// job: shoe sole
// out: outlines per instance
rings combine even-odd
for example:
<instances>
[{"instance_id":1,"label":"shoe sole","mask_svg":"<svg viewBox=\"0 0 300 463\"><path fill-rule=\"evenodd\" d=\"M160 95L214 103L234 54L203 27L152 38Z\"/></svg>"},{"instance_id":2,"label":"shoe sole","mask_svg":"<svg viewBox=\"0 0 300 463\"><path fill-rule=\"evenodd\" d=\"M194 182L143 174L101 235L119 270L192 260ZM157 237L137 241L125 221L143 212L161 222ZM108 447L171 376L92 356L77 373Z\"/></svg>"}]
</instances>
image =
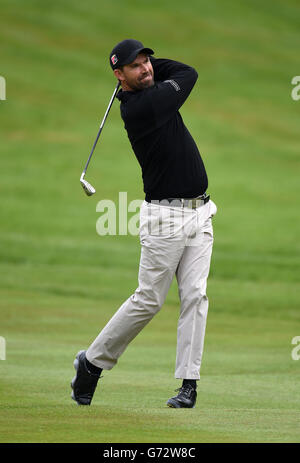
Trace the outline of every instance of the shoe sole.
<instances>
[{"instance_id":1,"label":"shoe sole","mask_svg":"<svg viewBox=\"0 0 300 463\"><path fill-rule=\"evenodd\" d=\"M72 389L71 396L71 397L77 404L78 406L83 405L82 403L78 402L76 398L75 399L74 389L74 385L77 375L77 373L79 365L79 358L78 358L81 354L82 353L86 351L82 350L78 352L73 363L74 368L76 372L76 373L72 380L70 385Z\"/></svg>"},{"instance_id":2,"label":"shoe sole","mask_svg":"<svg viewBox=\"0 0 300 463\"><path fill-rule=\"evenodd\" d=\"M191 407L187 407L181 406L176 402L171 400L170 398L167 403L167 406L170 408L195 408L195 404Z\"/></svg>"},{"instance_id":3,"label":"shoe sole","mask_svg":"<svg viewBox=\"0 0 300 463\"><path fill-rule=\"evenodd\" d=\"M181 408L179 405L174 402L170 400L167 402L167 406L170 408Z\"/></svg>"}]
</instances>

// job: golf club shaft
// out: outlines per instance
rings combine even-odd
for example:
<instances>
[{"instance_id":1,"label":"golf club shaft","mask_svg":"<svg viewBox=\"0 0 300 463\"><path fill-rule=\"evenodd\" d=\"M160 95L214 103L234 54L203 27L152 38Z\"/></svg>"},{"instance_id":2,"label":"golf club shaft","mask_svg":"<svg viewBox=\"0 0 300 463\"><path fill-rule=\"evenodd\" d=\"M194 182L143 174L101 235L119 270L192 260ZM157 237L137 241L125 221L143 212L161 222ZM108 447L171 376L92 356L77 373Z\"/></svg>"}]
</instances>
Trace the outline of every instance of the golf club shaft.
<instances>
[{"instance_id":1,"label":"golf club shaft","mask_svg":"<svg viewBox=\"0 0 300 463\"><path fill-rule=\"evenodd\" d=\"M120 85L120 82L118 81L106 111L105 113L98 132L97 136L86 164L82 174L85 175L86 171L93 153L99 138L104 125L104 124L109 112L115 98L115 97Z\"/></svg>"}]
</instances>

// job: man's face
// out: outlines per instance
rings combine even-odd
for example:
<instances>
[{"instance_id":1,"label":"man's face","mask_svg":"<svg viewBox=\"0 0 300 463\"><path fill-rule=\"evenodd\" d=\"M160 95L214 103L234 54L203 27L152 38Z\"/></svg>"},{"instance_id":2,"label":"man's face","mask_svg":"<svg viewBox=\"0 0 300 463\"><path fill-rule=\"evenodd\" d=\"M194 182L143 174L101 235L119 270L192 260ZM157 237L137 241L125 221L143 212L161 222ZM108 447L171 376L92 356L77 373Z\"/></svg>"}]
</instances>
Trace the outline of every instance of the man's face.
<instances>
[{"instance_id":1,"label":"man's face","mask_svg":"<svg viewBox=\"0 0 300 463\"><path fill-rule=\"evenodd\" d=\"M120 69L115 70L115 75L121 82L123 90L128 91L132 91L141 90L150 87L154 85L154 74L152 64L149 58L149 56L141 52L132 63L123 66L122 70Z\"/></svg>"}]
</instances>

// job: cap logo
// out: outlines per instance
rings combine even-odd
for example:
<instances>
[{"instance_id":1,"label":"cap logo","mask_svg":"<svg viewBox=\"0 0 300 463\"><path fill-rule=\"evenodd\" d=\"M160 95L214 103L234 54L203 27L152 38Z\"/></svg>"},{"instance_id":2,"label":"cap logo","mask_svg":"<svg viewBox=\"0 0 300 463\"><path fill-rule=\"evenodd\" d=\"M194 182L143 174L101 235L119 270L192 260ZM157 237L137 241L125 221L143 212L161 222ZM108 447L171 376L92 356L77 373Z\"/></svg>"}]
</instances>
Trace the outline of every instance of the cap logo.
<instances>
[{"instance_id":1,"label":"cap logo","mask_svg":"<svg viewBox=\"0 0 300 463\"><path fill-rule=\"evenodd\" d=\"M118 59L115 53L113 56L112 54L111 61L114 66L118 61Z\"/></svg>"}]
</instances>

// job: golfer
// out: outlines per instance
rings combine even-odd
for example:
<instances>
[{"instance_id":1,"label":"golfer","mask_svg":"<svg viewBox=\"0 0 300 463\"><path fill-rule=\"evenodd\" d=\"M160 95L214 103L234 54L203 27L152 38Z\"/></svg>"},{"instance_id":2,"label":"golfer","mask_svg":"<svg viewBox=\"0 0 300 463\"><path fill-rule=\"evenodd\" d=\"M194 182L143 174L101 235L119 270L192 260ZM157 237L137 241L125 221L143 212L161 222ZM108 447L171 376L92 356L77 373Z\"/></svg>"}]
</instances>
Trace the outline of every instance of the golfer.
<instances>
[{"instance_id":1,"label":"golfer","mask_svg":"<svg viewBox=\"0 0 300 463\"><path fill-rule=\"evenodd\" d=\"M179 393L167 401L168 406L174 408L194 408L197 396L197 382L200 378L200 369L203 351L208 305L206 292L213 242L212 218L218 209L207 194L208 180L203 162L195 142L183 122L179 110L188 97L197 79L197 72L190 66L168 59L157 59L153 57L154 51L136 40L129 39L118 43L110 53L110 64L115 76L121 82L121 89L116 97L120 100L121 115L134 153L141 167L145 196L140 212L140 233L141 253L137 289L121 306L86 351L79 351L74 362L76 374L71 383L73 399L80 405L90 405L102 370L111 370L128 345L162 307L174 276L177 280L180 300L180 314L178 322L175 378L182 380L181 387L175 391Z\"/></svg>"}]
</instances>

